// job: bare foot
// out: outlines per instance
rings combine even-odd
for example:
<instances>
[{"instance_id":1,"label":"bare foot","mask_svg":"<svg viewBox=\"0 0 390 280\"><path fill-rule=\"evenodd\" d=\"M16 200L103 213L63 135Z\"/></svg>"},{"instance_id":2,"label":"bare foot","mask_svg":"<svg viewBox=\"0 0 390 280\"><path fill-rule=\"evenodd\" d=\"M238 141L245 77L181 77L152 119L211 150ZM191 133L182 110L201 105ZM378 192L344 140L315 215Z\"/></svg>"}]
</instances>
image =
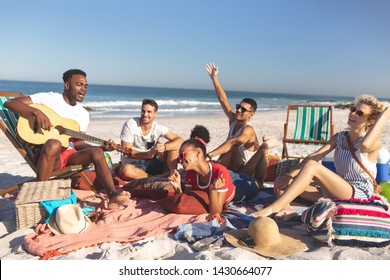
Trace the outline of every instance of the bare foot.
<instances>
[{"instance_id":1,"label":"bare foot","mask_svg":"<svg viewBox=\"0 0 390 280\"><path fill-rule=\"evenodd\" d=\"M268 207L267 207L263 209L255 212L250 215L254 217L258 217L265 216L270 217L274 214L270 208Z\"/></svg>"},{"instance_id":2,"label":"bare foot","mask_svg":"<svg viewBox=\"0 0 390 280\"><path fill-rule=\"evenodd\" d=\"M296 212L292 210L283 210L279 212L273 217L281 221L288 221L298 216L297 212Z\"/></svg>"},{"instance_id":3,"label":"bare foot","mask_svg":"<svg viewBox=\"0 0 390 280\"><path fill-rule=\"evenodd\" d=\"M129 193L125 191L121 191L121 192L109 197L108 208L113 211L120 210L125 208L128 206L130 194Z\"/></svg>"},{"instance_id":4,"label":"bare foot","mask_svg":"<svg viewBox=\"0 0 390 280\"><path fill-rule=\"evenodd\" d=\"M263 137L263 141L262 146L268 149L269 149L279 146L280 144L279 142L274 135L272 136L265 136Z\"/></svg>"}]
</instances>

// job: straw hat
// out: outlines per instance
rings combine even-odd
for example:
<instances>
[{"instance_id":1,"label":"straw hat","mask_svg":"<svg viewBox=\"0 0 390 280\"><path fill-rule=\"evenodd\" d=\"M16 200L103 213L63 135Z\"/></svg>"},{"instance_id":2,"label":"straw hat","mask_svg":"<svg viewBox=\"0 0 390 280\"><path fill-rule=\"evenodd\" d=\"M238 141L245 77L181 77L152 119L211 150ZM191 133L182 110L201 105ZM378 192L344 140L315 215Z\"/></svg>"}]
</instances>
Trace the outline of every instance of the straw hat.
<instances>
[{"instance_id":1,"label":"straw hat","mask_svg":"<svg viewBox=\"0 0 390 280\"><path fill-rule=\"evenodd\" d=\"M52 216L47 224L48 226L54 234L80 233L87 231L91 228L92 223L89 218L84 215L79 205L75 204L67 204L61 206L57 208L55 215Z\"/></svg>"},{"instance_id":2,"label":"straw hat","mask_svg":"<svg viewBox=\"0 0 390 280\"><path fill-rule=\"evenodd\" d=\"M239 247L253 252L266 257L271 257L273 258L289 256L296 253L304 251L307 249L306 245L301 241L286 235L279 232L279 228L274 220L268 217L258 217L250 222L248 229L242 229L229 231L224 233L226 240L235 247Z\"/></svg>"}]
</instances>

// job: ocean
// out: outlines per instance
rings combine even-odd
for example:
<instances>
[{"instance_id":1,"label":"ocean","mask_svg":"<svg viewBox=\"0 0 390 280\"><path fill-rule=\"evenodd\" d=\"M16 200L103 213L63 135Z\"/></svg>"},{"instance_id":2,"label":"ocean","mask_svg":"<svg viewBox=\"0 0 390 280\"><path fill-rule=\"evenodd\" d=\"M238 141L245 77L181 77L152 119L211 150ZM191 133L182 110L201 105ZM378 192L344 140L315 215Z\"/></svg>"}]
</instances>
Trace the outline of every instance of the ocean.
<instances>
[{"instance_id":1,"label":"ocean","mask_svg":"<svg viewBox=\"0 0 390 280\"><path fill-rule=\"evenodd\" d=\"M91 118L127 118L139 115L142 99L149 98L156 100L159 106L159 116L167 116L174 117L187 116L210 115L221 111L221 107L213 89L208 90L147 87L104 85L90 84L83 105L90 110ZM280 110L287 107L288 104L347 104L353 102L354 97L310 95L281 93L249 92L232 91L226 90L231 106L235 106L235 104L240 102L243 98L248 97L255 99L258 104L258 110L262 111L271 110ZM63 93L63 84L59 83L16 81L10 81L0 80L0 91L22 92L27 95L39 92L43 92L50 91Z\"/></svg>"}]
</instances>

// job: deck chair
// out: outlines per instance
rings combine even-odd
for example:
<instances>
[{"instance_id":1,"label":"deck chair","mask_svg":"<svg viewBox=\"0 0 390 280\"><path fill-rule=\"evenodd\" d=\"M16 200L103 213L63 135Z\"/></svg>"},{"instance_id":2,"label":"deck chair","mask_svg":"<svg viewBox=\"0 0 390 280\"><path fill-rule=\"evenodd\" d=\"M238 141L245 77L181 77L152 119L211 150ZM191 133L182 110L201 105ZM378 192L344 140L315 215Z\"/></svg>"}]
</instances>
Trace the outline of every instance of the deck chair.
<instances>
[{"instance_id":1,"label":"deck chair","mask_svg":"<svg viewBox=\"0 0 390 280\"><path fill-rule=\"evenodd\" d=\"M24 96L22 93L6 92L0 92L0 127L4 134L36 174L37 172L37 168L33 160L35 155L37 151L33 148L29 148L24 146L21 141L18 137L16 132L17 122L19 116L13 112L9 110L4 107L4 103L8 100L12 98ZM82 172L89 166L77 165L72 165L60 170L55 171L51 174L50 179L68 178L77 173L80 173L80 175L85 184L91 188L89 189L96 191L93 185L87 176ZM9 192L18 188L18 186L12 186L6 189ZM5 189L1 192L4 193Z\"/></svg>"},{"instance_id":2,"label":"deck chair","mask_svg":"<svg viewBox=\"0 0 390 280\"><path fill-rule=\"evenodd\" d=\"M334 127L332 117L332 106L314 105L288 105L287 112L286 123L284 124L283 145L282 158L303 158L307 155L291 155L288 150L288 146L291 144L302 144L323 145L334 135ZM295 128L292 127L295 119Z\"/></svg>"}]
</instances>

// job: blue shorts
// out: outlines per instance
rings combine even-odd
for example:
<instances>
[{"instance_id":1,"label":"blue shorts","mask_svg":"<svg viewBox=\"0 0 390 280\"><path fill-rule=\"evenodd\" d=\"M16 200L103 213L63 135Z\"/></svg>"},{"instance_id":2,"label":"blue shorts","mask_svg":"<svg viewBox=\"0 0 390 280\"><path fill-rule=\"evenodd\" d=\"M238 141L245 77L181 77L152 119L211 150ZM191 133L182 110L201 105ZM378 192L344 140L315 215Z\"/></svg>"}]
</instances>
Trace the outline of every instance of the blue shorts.
<instances>
[{"instance_id":1,"label":"blue shorts","mask_svg":"<svg viewBox=\"0 0 390 280\"><path fill-rule=\"evenodd\" d=\"M153 157L152 159L140 160L138 160L132 163L132 164L148 173L148 174L153 175L159 175L167 171L168 167L166 163L158 160L157 157Z\"/></svg>"},{"instance_id":2,"label":"blue shorts","mask_svg":"<svg viewBox=\"0 0 390 280\"><path fill-rule=\"evenodd\" d=\"M235 196L233 200L234 201L244 201L249 200L253 198L258 194L259 190L257 187L255 180L253 177L248 175L244 173L235 173L229 170L233 183L235 187Z\"/></svg>"}]
</instances>

